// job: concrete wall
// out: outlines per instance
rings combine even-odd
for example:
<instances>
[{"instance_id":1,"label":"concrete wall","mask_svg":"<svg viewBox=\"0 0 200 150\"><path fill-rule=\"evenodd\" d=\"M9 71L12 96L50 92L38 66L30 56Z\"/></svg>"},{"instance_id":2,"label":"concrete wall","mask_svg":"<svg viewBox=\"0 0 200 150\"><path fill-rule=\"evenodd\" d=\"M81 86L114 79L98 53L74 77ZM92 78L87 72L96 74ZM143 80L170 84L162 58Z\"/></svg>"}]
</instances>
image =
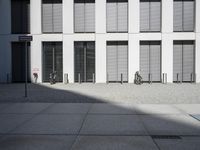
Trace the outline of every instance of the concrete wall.
<instances>
[{"instance_id":1,"label":"concrete wall","mask_svg":"<svg viewBox=\"0 0 200 150\"><path fill-rule=\"evenodd\" d=\"M119 40L128 40L129 42L128 50L129 56L128 74L130 83L133 83L134 73L139 70L139 41L144 40L160 40L162 43L162 73L167 73L169 83L173 82L173 40L196 40L196 63L195 65L197 77L197 82L200 82L200 13L198 12L200 9L200 1L196 1L196 28L195 32L190 33L173 33L173 0L162 0L162 33L140 33L139 28L139 0L129 0L129 18L128 25L129 33L106 33L106 0L96 0L96 34L74 34L74 20L73 16L74 10L73 0L63 0L63 34L42 34L41 19L41 0L31 0L31 35L33 35L33 42L31 42L31 74L34 72L38 72L39 76L38 82L42 82L42 41L63 41L63 73L68 73L69 78L69 82L74 82L74 41L96 41L96 83L106 83L106 41ZM10 0L0 0L0 66L1 70L0 73L0 82L6 82L7 78L7 74L11 74L11 41L18 41L18 35L11 35Z\"/></svg>"}]
</instances>

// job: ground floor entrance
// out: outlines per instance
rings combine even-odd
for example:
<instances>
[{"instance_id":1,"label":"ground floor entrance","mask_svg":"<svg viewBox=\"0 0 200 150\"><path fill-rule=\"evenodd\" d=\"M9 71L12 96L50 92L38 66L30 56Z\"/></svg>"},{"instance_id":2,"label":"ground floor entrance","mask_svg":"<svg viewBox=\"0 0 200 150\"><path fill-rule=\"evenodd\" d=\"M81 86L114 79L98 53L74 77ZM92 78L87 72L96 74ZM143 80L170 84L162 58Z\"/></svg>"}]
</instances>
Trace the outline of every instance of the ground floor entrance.
<instances>
[{"instance_id":1,"label":"ground floor entrance","mask_svg":"<svg viewBox=\"0 0 200 150\"><path fill-rule=\"evenodd\" d=\"M107 81L110 82L119 82L123 81L124 82L128 82L128 41L108 41L107 44Z\"/></svg>"},{"instance_id":2,"label":"ground floor entrance","mask_svg":"<svg viewBox=\"0 0 200 150\"><path fill-rule=\"evenodd\" d=\"M43 73L42 71L43 77L43 82L49 82L50 73L55 72L56 72L56 81L58 82L62 82L63 80L63 57L62 46L62 42L43 42L43 51L42 49L43 57L43 61L42 59L43 65Z\"/></svg>"},{"instance_id":3,"label":"ground floor entrance","mask_svg":"<svg viewBox=\"0 0 200 150\"><path fill-rule=\"evenodd\" d=\"M173 81L176 82L194 82L195 80L195 54L194 41L174 41L173 58Z\"/></svg>"},{"instance_id":4,"label":"ground floor entrance","mask_svg":"<svg viewBox=\"0 0 200 150\"><path fill-rule=\"evenodd\" d=\"M161 82L161 42L159 41L141 41L140 44L140 72L144 82Z\"/></svg>"},{"instance_id":5,"label":"ground floor entrance","mask_svg":"<svg viewBox=\"0 0 200 150\"><path fill-rule=\"evenodd\" d=\"M75 71L74 76L75 82L94 82L95 80L95 42L93 41L88 41L80 42L82 41L77 41L75 42L74 43L74 63Z\"/></svg>"},{"instance_id":6,"label":"ground floor entrance","mask_svg":"<svg viewBox=\"0 0 200 150\"><path fill-rule=\"evenodd\" d=\"M11 43L12 49L12 78L11 78L13 83L21 82L25 82L25 43L23 42L13 42ZM30 82L31 78L30 80L30 43L28 43L28 48L27 53L28 63L27 61L28 65L28 81Z\"/></svg>"}]
</instances>

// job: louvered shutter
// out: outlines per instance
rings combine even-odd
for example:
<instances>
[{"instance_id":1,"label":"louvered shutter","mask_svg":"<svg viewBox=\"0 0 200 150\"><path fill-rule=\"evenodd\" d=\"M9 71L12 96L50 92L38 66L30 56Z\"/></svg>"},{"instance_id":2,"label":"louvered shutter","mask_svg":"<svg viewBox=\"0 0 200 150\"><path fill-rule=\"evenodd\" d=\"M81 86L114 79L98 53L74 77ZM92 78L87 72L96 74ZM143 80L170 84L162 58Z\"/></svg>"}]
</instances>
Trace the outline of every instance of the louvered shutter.
<instances>
[{"instance_id":1,"label":"louvered shutter","mask_svg":"<svg viewBox=\"0 0 200 150\"><path fill-rule=\"evenodd\" d=\"M118 64L118 81L121 81L121 74L123 74L123 81L126 81L127 83L128 79L128 43L123 41L124 42L118 42L118 49L117 47L118 52L117 54L118 58L117 56L118 60L117 58Z\"/></svg>"},{"instance_id":2,"label":"louvered shutter","mask_svg":"<svg viewBox=\"0 0 200 150\"><path fill-rule=\"evenodd\" d=\"M184 18L183 18L184 20L183 25L184 31L194 31L194 1L183 1L184 15L183 14Z\"/></svg>"},{"instance_id":3,"label":"louvered shutter","mask_svg":"<svg viewBox=\"0 0 200 150\"><path fill-rule=\"evenodd\" d=\"M112 81L117 81L117 64L118 66L117 59L117 44L113 42L112 43L108 42L107 45L107 65L108 81L114 82Z\"/></svg>"},{"instance_id":4,"label":"louvered shutter","mask_svg":"<svg viewBox=\"0 0 200 150\"><path fill-rule=\"evenodd\" d=\"M183 31L183 12L182 14L183 10L183 6L182 1L174 1L174 18L173 16L174 20L173 18L174 26L174 31Z\"/></svg>"},{"instance_id":5,"label":"louvered shutter","mask_svg":"<svg viewBox=\"0 0 200 150\"><path fill-rule=\"evenodd\" d=\"M117 32L117 3L107 3L107 32Z\"/></svg>"},{"instance_id":6,"label":"louvered shutter","mask_svg":"<svg viewBox=\"0 0 200 150\"><path fill-rule=\"evenodd\" d=\"M84 32L85 30L85 24L84 26L85 22L84 24L85 17L84 19L85 14L84 16L85 12L84 7L84 3L75 3L75 12L74 10L75 16L74 15L75 23L75 32Z\"/></svg>"},{"instance_id":7,"label":"louvered shutter","mask_svg":"<svg viewBox=\"0 0 200 150\"><path fill-rule=\"evenodd\" d=\"M140 31L149 31L150 24L149 20L150 20L149 16L150 18L149 14L150 16L149 11L150 11L149 8L149 2L143 1L141 1L140 4Z\"/></svg>"},{"instance_id":8,"label":"louvered shutter","mask_svg":"<svg viewBox=\"0 0 200 150\"><path fill-rule=\"evenodd\" d=\"M85 32L95 32L95 3L85 3Z\"/></svg>"},{"instance_id":9,"label":"louvered shutter","mask_svg":"<svg viewBox=\"0 0 200 150\"><path fill-rule=\"evenodd\" d=\"M161 67L161 55L160 57L161 51L160 42L150 42L150 73L152 76L152 81L156 81L157 82L161 81L161 69L160 71Z\"/></svg>"},{"instance_id":10,"label":"louvered shutter","mask_svg":"<svg viewBox=\"0 0 200 150\"><path fill-rule=\"evenodd\" d=\"M191 81L191 74L194 73L194 46L193 42L189 41L188 42L184 42L183 45L183 81Z\"/></svg>"},{"instance_id":11,"label":"louvered shutter","mask_svg":"<svg viewBox=\"0 0 200 150\"><path fill-rule=\"evenodd\" d=\"M149 55L150 57L149 50L149 42L141 42L140 47L140 73L143 79L143 81L149 81L149 70L150 72L149 67Z\"/></svg>"},{"instance_id":12,"label":"louvered shutter","mask_svg":"<svg viewBox=\"0 0 200 150\"><path fill-rule=\"evenodd\" d=\"M177 79L177 74L179 74L179 81L183 80L182 79L182 42L176 42L174 43L173 58L173 81L175 81L176 83Z\"/></svg>"},{"instance_id":13,"label":"louvered shutter","mask_svg":"<svg viewBox=\"0 0 200 150\"><path fill-rule=\"evenodd\" d=\"M52 3L48 3L48 2L49 1L45 2L42 4L43 8L42 10L43 10L42 16L43 20L43 32L49 33L47 32L53 32L53 5Z\"/></svg>"},{"instance_id":14,"label":"louvered shutter","mask_svg":"<svg viewBox=\"0 0 200 150\"><path fill-rule=\"evenodd\" d=\"M54 1L55 3L53 5L53 32L62 32L62 1L58 0Z\"/></svg>"},{"instance_id":15,"label":"louvered shutter","mask_svg":"<svg viewBox=\"0 0 200 150\"><path fill-rule=\"evenodd\" d=\"M119 3L118 4L118 32L127 32L128 30L128 3L126 2L121 2Z\"/></svg>"},{"instance_id":16,"label":"louvered shutter","mask_svg":"<svg viewBox=\"0 0 200 150\"><path fill-rule=\"evenodd\" d=\"M160 31L161 17L161 2L158 0L159 1L154 1L150 2L150 31Z\"/></svg>"}]
</instances>

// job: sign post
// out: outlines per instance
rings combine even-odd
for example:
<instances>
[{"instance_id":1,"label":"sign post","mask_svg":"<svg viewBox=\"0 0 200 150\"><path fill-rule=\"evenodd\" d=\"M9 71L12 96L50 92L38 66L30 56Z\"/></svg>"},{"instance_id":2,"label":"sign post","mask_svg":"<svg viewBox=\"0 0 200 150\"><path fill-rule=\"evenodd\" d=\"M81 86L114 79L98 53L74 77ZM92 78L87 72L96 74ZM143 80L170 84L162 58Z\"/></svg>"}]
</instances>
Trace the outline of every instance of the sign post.
<instances>
[{"instance_id":1,"label":"sign post","mask_svg":"<svg viewBox=\"0 0 200 150\"><path fill-rule=\"evenodd\" d=\"M28 49L28 42L32 41L33 37L31 36L19 36L19 41L24 42L25 42L25 97L27 97L27 87L28 73L28 55L27 57L28 51L27 53Z\"/></svg>"}]
</instances>

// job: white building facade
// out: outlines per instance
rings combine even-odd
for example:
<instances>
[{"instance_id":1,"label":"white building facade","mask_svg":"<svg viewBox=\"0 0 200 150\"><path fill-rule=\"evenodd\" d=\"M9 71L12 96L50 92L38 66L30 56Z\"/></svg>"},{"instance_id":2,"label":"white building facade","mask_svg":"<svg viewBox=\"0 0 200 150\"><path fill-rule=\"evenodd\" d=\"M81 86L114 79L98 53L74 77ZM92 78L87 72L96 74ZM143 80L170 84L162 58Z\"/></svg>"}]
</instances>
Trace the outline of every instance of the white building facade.
<instances>
[{"instance_id":1,"label":"white building facade","mask_svg":"<svg viewBox=\"0 0 200 150\"><path fill-rule=\"evenodd\" d=\"M20 4L19 0L0 0L0 82L18 82L23 81L23 62L19 62L23 56L23 51L19 52L24 47L23 43L19 44L18 40L18 36L23 35L32 35L34 40L30 43L29 54L29 72L30 80L34 81L33 73L38 73L38 82L48 82L49 73L53 71L57 71L58 77L58 81L64 82L67 74L69 83L80 82L91 82L95 79L95 83L120 82L122 77L124 82L133 83L135 71L140 71L144 81L162 82L163 74L167 74L167 82L171 83L179 81L188 82L200 82L200 0L29 0L25 0L24 4ZM19 12L22 8L25 11ZM28 9L24 9L25 5ZM18 11L18 16L15 16Z\"/></svg>"}]
</instances>

